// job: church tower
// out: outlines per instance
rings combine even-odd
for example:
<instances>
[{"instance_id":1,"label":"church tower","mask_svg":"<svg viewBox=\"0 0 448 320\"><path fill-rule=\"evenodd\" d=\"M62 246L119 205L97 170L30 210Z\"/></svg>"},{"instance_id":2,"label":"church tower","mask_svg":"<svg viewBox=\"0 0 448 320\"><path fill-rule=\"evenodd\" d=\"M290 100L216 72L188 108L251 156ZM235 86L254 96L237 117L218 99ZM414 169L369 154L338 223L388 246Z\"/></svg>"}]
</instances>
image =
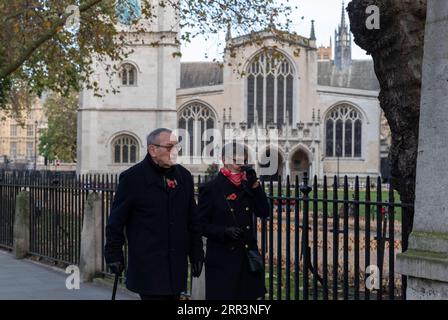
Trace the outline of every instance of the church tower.
<instances>
[{"instance_id":1,"label":"church tower","mask_svg":"<svg viewBox=\"0 0 448 320\"><path fill-rule=\"evenodd\" d=\"M344 69L350 66L352 58L351 53L351 46L352 38L351 33L345 20L345 9L344 2L342 2L342 6L341 23L338 28L335 32L335 65L339 70Z\"/></svg>"},{"instance_id":2,"label":"church tower","mask_svg":"<svg viewBox=\"0 0 448 320\"><path fill-rule=\"evenodd\" d=\"M97 172L118 173L143 159L146 154L146 137L149 132L159 127L175 128L177 120L176 105L176 90L180 85L180 58L176 53L181 50L175 40L179 32L176 11L170 6L154 6L154 17L149 21L141 18L142 9L140 0L133 0L131 6L116 9L119 22L117 28L121 36L125 38L132 52L125 60L117 62L107 62L118 71L111 79L106 75L104 63L97 59L94 63L95 72L92 76L102 90L102 97L96 96L93 91L85 88L81 93L78 114L77 158L77 172L82 174ZM112 93L110 82L120 92ZM139 19L137 25L131 23ZM146 32L141 32L142 26Z\"/></svg>"}]
</instances>

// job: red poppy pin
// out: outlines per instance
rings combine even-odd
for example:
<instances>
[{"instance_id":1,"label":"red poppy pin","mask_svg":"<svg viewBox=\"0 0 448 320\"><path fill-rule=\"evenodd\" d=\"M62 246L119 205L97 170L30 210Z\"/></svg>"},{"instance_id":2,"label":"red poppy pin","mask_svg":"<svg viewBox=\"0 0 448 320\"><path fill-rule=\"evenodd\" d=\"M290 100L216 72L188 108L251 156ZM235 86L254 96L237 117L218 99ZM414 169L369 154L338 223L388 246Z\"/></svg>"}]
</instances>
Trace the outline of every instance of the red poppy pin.
<instances>
[{"instance_id":1,"label":"red poppy pin","mask_svg":"<svg viewBox=\"0 0 448 320\"><path fill-rule=\"evenodd\" d=\"M176 186L177 185L176 180L174 180L166 179L167 187L171 189L174 189Z\"/></svg>"},{"instance_id":2,"label":"red poppy pin","mask_svg":"<svg viewBox=\"0 0 448 320\"><path fill-rule=\"evenodd\" d=\"M237 195L235 193L231 193L233 194L228 195L226 199L228 200L232 200L233 201L237 199Z\"/></svg>"}]
</instances>

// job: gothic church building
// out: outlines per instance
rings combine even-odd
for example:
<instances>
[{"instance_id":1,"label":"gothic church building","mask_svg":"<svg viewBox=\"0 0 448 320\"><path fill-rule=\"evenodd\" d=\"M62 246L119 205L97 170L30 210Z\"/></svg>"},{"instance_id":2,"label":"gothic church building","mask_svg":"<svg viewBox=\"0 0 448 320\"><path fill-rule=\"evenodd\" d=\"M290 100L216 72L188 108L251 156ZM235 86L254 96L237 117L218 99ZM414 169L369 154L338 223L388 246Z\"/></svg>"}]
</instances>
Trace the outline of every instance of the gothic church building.
<instances>
[{"instance_id":1,"label":"gothic church building","mask_svg":"<svg viewBox=\"0 0 448 320\"><path fill-rule=\"evenodd\" d=\"M321 179L324 175L375 176L380 175L380 133L381 111L378 100L379 86L370 60L352 60L351 55L352 40L343 9L340 24L335 32L334 47L334 60L330 59L333 48L325 56L317 46L313 23L309 37L294 35L287 45L280 45L271 31L263 31L258 34L267 50L251 42L248 36L232 37L230 30L226 37L226 46L235 48L233 54L225 50L223 67L213 62L182 63L175 54L179 49L174 40L179 31L172 28L175 23L175 14L170 8L159 8L156 20L152 21L151 32L136 35L127 24L120 25L121 31L133 41L134 53L119 64L120 74L112 81L121 88L119 93L98 97L88 90L82 91L78 116L78 142L77 173L101 172L106 173L120 172L142 159L146 153L146 135L156 127L179 128L189 133L187 141L183 141L178 160L196 174L204 174L208 166L203 160L219 161L219 153L213 150L204 157L203 148L206 142L196 137L207 136L206 129L217 129L223 133L229 131L244 137L246 145L257 154L278 154L278 167L273 174L282 176L308 173ZM109 80L98 66L95 80L105 88ZM275 144L266 139L273 133L278 137ZM243 77L234 68L239 65L244 72ZM160 46L154 47L149 44L154 41L160 41Z\"/></svg>"}]
</instances>

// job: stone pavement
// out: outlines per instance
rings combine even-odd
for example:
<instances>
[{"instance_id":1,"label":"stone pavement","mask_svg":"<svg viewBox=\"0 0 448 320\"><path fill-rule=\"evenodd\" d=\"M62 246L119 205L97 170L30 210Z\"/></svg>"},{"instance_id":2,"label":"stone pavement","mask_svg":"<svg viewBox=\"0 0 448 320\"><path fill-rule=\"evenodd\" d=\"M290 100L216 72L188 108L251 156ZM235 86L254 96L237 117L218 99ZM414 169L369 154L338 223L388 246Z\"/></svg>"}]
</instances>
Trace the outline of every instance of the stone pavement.
<instances>
[{"instance_id":1,"label":"stone pavement","mask_svg":"<svg viewBox=\"0 0 448 320\"><path fill-rule=\"evenodd\" d=\"M66 279L69 275L62 270L43 265L29 260L18 260L13 257L11 253L0 250L0 300L111 300L112 287L96 283L80 283L80 290L67 290L65 283ZM139 298L130 292L123 290L117 290L116 300L135 300Z\"/></svg>"}]
</instances>

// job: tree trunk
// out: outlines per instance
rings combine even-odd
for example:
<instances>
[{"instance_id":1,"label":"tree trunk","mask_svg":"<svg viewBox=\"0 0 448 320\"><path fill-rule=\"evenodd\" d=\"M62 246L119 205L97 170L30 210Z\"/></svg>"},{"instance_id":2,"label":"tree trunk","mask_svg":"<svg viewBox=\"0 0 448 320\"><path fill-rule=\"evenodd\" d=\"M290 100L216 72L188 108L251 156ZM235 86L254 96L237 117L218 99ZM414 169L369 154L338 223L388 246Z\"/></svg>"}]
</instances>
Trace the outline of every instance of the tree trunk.
<instances>
[{"instance_id":1,"label":"tree trunk","mask_svg":"<svg viewBox=\"0 0 448 320\"><path fill-rule=\"evenodd\" d=\"M414 203L415 197L415 184L418 141L419 115L421 91L422 70L424 39L426 15L426 0L352 0L347 7L355 43L365 50L373 57L375 72L380 84L379 101L391 130L391 147L389 157L393 188L397 190L403 203ZM366 26L366 21L370 13L366 13L366 8L371 5L376 5L380 10L380 30L369 30ZM412 229L414 209L412 208L404 221L408 236Z\"/></svg>"}]
</instances>

